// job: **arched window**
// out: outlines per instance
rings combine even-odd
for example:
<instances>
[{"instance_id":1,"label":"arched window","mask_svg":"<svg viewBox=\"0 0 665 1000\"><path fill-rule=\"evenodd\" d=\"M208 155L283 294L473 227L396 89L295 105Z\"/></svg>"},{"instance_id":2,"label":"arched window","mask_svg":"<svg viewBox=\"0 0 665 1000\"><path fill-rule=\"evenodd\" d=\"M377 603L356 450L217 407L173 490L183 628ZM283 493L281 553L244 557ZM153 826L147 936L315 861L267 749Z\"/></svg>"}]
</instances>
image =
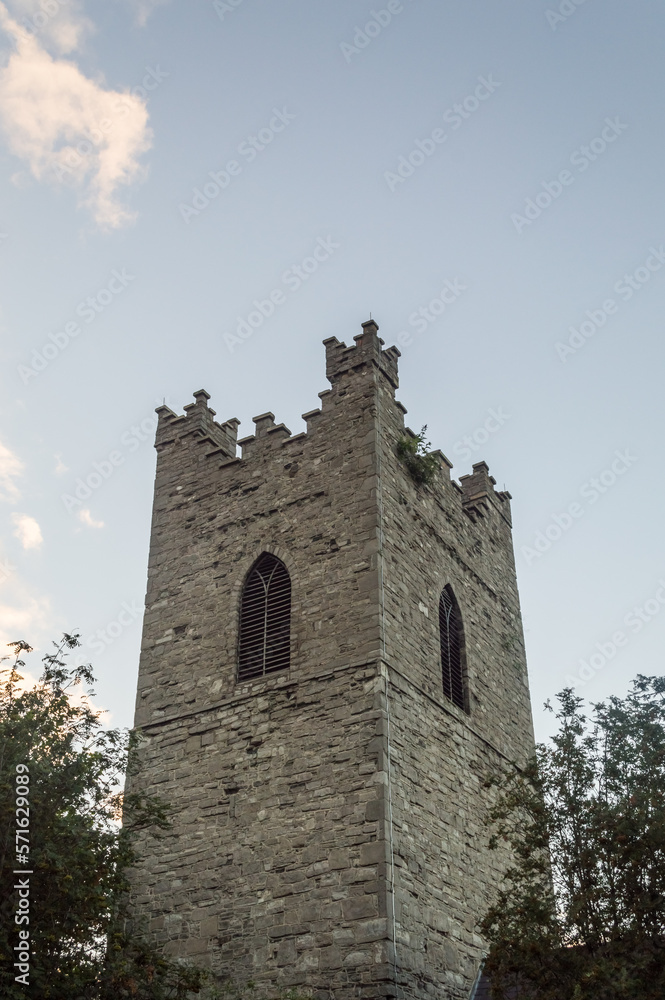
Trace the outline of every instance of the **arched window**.
<instances>
[{"instance_id":1,"label":"arched window","mask_svg":"<svg viewBox=\"0 0 665 1000\"><path fill-rule=\"evenodd\" d=\"M442 675L444 695L461 709L468 711L468 703L465 680L464 657L464 637L460 611L451 587L447 585L441 595L439 605L439 617Z\"/></svg>"},{"instance_id":2,"label":"arched window","mask_svg":"<svg viewBox=\"0 0 665 1000\"><path fill-rule=\"evenodd\" d=\"M238 676L239 680L261 676L273 671L288 668L290 661L290 631L291 585L289 574L283 563L273 555L264 552L256 562L248 574L243 590L240 613Z\"/></svg>"}]
</instances>

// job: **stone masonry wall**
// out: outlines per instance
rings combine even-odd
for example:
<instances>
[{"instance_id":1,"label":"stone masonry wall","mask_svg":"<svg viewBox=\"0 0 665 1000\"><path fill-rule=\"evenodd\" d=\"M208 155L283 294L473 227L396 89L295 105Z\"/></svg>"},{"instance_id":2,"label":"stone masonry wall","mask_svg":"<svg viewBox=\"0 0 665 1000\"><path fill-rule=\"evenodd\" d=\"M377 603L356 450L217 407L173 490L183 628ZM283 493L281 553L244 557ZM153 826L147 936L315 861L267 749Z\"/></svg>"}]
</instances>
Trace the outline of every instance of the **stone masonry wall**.
<instances>
[{"instance_id":1,"label":"stone masonry wall","mask_svg":"<svg viewBox=\"0 0 665 1000\"><path fill-rule=\"evenodd\" d=\"M156 843L152 839L136 881L135 910L151 914L149 929L168 954L190 958L240 982L321 985L334 989L336 997L384 995L373 990L389 979L385 882L385 845L376 841L377 787L377 754L373 747L376 725L374 664L312 679L305 690L286 679L270 690L233 700L209 712L165 726L153 727L145 753L146 772L152 772L151 790L163 796L174 809L175 829ZM371 987L365 995L355 991L362 983Z\"/></svg>"},{"instance_id":2,"label":"stone masonry wall","mask_svg":"<svg viewBox=\"0 0 665 1000\"><path fill-rule=\"evenodd\" d=\"M386 849L382 817L386 778L377 672L379 650L378 547L375 422L377 370L369 363L353 374L340 362L339 385L322 394L322 409L306 414L308 433L294 437L268 413L255 418L256 434L242 443L242 460L234 459L236 420L218 425L202 391L181 418L162 406L157 437L158 459L147 596L135 723L143 730L142 771L134 786L158 792L173 808L173 829L159 839L146 838L134 880L136 916L148 915L150 933L172 955L188 957L240 982L299 984L334 990L337 998L389 994L392 930L388 927ZM266 550L284 561L292 580L291 669L248 682L236 683L237 624L242 585L253 561ZM371 337L367 349L374 355L379 347Z\"/></svg>"},{"instance_id":3,"label":"stone masonry wall","mask_svg":"<svg viewBox=\"0 0 665 1000\"><path fill-rule=\"evenodd\" d=\"M500 852L489 852L484 819L488 803L483 783L491 768L505 760L525 761L534 745L521 619L512 545L509 494L496 492L485 463L478 463L459 485L450 479L450 462L439 452L439 470L433 485L417 487L396 454L397 440L405 435L403 407L394 401L393 387L383 379L380 391L380 508L382 523L382 561L383 655L391 738L390 766L395 892L395 924L398 979L406 995L467 998L484 951L476 923L486 910L506 860ZM438 615L439 597L446 584L451 585L459 604L464 628L469 714L443 696Z\"/></svg>"},{"instance_id":4,"label":"stone masonry wall","mask_svg":"<svg viewBox=\"0 0 665 1000\"><path fill-rule=\"evenodd\" d=\"M383 349L372 321L350 348L333 338L326 342L327 374L333 388L321 394L322 409L305 414L307 433L294 436L269 413L255 418L256 434L241 441L242 459L235 458L237 420L218 424L202 390L181 417L161 406L157 438L158 460L145 617L135 723L143 731L142 771L133 784L161 795L173 807L173 829L159 838L145 837L132 895L136 917L168 954L189 958L239 982L309 986L319 998L467 997L483 950L475 928L506 859L486 851L483 779L493 761L525 757L533 743L510 528L509 495L495 492L483 462L457 486L442 455L436 484L417 489L396 456L396 443L404 432L404 408L394 399L399 351ZM239 607L243 581L257 556L268 550L286 564L292 583L291 668L250 682L236 682ZM465 627L470 714L459 710L442 695L438 641L438 599L445 583L453 584Z\"/></svg>"}]
</instances>

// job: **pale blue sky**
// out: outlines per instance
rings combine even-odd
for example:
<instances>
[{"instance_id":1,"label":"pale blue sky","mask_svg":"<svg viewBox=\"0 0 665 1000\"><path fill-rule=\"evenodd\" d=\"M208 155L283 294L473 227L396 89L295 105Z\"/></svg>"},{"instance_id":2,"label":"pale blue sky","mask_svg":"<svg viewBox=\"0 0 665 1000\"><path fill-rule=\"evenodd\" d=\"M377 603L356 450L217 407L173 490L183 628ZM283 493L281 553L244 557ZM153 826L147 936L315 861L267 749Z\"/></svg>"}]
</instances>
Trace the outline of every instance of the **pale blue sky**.
<instances>
[{"instance_id":1,"label":"pale blue sky","mask_svg":"<svg viewBox=\"0 0 665 1000\"><path fill-rule=\"evenodd\" d=\"M665 268L665 208L663 202L663 7L654 0L548 4L545 0L409 0L365 5L357 0L270 0L68 3L20 0L0 6L3 50L0 89L2 412L2 642L23 637L41 648L63 630L81 629L99 677L98 699L118 725L132 722L154 471L151 414L164 397L177 412L204 386L220 419L237 416L250 434L252 416L270 409L296 433L326 384L321 340L334 334L349 343L371 310L388 345L403 333L400 394L413 429L427 422L429 439L450 457L457 477L482 458L514 498L515 543L537 731L547 732L540 706L598 654L581 693L594 700L623 691L636 672L661 673L665 617L665 540L661 525ZM283 293L273 314L244 343L232 343L238 323L277 288ZM62 502L97 467L109 473L80 505ZM325 244L328 256L299 286L295 267ZM442 315L428 305L450 286L457 289ZM578 504L565 531L552 519ZM619 630L626 641L609 659L611 636ZM109 627L118 635L106 646L96 633ZM25 18L36 27L29 37L16 27Z\"/></svg>"}]
</instances>

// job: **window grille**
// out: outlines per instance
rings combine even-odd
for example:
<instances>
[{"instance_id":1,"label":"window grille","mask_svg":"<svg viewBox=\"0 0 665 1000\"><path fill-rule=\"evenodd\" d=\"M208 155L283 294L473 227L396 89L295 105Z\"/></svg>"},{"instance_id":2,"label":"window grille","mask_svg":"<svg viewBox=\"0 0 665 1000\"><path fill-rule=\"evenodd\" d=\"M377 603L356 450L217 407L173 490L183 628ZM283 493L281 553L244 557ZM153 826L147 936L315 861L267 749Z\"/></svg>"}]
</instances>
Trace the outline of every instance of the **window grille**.
<instances>
[{"instance_id":1,"label":"window grille","mask_svg":"<svg viewBox=\"0 0 665 1000\"><path fill-rule=\"evenodd\" d=\"M290 663L290 634L291 582L287 569L279 559L266 553L257 560L246 579L242 596L240 615L238 672L238 680L262 676L273 671L288 668Z\"/></svg>"},{"instance_id":2,"label":"window grille","mask_svg":"<svg viewBox=\"0 0 665 1000\"><path fill-rule=\"evenodd\" d=\"M457 602L450 586L446 586L440 597L439 614L442 676L444 695L461 709L468 711L468 707L464 666L464 640L461 616Z\"/></svg>"}]
</instances>

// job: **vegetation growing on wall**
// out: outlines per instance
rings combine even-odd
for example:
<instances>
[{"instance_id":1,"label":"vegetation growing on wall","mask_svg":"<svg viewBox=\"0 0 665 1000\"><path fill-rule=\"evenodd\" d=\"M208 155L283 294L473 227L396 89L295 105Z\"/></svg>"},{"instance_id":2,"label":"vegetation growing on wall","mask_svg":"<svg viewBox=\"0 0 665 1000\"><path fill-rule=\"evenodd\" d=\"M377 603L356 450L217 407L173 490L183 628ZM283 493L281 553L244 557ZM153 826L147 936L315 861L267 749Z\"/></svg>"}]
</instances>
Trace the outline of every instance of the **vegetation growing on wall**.
<instances>
[{"instance_id":1,"label":"vegetation growing on wall","mask_svg":"<svg viewBox=\"0 0 665 1000\"><path fill-rule=\"evenodd\" d=\"M406 468L414 482L419 486L433 484L438 466L437 456L430 451L431 445L426 439L427 425L424 425L418 435L406 435L399 439L397 446L397 455Z\"/></svg>"}]
</instances>

